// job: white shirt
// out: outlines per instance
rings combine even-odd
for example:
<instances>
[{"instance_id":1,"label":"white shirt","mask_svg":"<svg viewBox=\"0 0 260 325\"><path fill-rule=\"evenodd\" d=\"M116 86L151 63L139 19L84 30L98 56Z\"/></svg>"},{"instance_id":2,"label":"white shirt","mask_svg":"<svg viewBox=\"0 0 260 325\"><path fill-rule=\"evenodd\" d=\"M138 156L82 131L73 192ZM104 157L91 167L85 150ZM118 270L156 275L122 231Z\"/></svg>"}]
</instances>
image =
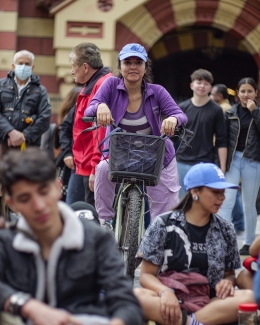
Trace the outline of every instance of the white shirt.
<instances>
[{"instance_id":1,"label":"white shirt","mask_svg":"<svg viewBox=\"0 0 260 325\"><path fill-rule=\"evenodd\" d=\"M29 83L31 80L30 76L28 80L25 84L21 85L20 86L17 80L16 76L15 74L14 80L17 86L18 90L18 94L20 97L20 94L21 90L25 88Z\"/></svg>"}]
</instances>

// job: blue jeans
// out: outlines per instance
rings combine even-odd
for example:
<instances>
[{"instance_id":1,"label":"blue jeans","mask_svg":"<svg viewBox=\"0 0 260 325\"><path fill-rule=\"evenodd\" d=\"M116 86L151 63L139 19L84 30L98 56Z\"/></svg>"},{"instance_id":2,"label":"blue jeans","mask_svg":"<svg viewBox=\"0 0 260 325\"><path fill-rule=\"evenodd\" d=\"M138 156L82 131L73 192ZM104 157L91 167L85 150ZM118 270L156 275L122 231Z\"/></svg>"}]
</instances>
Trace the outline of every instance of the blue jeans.
<instances>
[{"instance_id":1,"label":"blue jeans","mask_svg":"<svg viewBox=\"0 0 260 325\"><path fill-rule=\"evenodd\" d=\"M75 173L75 169L73 170L71 170L71 174L69 179L67 192L66 199L66 203L69 205L75 202L80 201L85 201L85 192L83 180L83 176L76 174Z\"/></svg>"},{"instance_id":2,"label":"blue jeans","mask_svg":"<svg viewBox=\"0 0 260 325\"><path fill-rule=\"evenodd\" d=\"M255 238L255 233L257 220L256 201L257 196L260 184L260 163L247 158L242 157L242 152L236 151L233 160L230 170L226 174L226 181L233 183L238 185L241 177L242 183L242 205L244 214L245 224L245 239L244 244L251 245ZM225 219L231 222L232 215L232 211L235 204L237 191L238 190L228 189L224 192L226 197L223 204L218 213L221 216Z\"/></svg>"},{"instance_id":3,"label":"blue jeans","mask_svg":"<svg viewBox=\"0 0 260 325\"><path fill-rule=\"evenodd\" d=\"M183 181L186 174L193 165L192 164L188 164L181 162L177 162L177 166L179 179L179 184L181 187L179 191L179 201L180 201L184 198L187 193L184 189L184 183Z\"/></svg>"},{"instance_id":4,"label":"blue jeans","mask_svg":"<svg viewBox=\"0 0 260 325\"><path fill-rule=\"evenodd\" d=\"M245 227L244 220L244 216L242 204L241 199L241 192L239 191L237 191L236 201L232 212L232 222L236 231L244 231Z\"/></svg>"}]
</instances>

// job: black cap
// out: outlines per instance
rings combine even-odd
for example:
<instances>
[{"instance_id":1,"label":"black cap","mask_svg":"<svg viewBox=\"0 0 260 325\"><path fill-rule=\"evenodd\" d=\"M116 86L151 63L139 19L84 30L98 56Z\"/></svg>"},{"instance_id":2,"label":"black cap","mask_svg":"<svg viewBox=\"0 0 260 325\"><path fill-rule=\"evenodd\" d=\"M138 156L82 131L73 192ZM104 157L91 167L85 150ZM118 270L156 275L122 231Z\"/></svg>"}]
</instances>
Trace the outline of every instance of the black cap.
<instances>
[{"instance_id":1,"label":"black cap","mask_svg":"<svg viewBox=\"0 0 260 325\"><path fill-rule=\"evenodd\" d=\"M77 216L81 219L92 220L100 224L98 214L95 208L90 204L82 201L78 201L71 204L70 207L76 212Z\"/></svg>"}]
</instances>

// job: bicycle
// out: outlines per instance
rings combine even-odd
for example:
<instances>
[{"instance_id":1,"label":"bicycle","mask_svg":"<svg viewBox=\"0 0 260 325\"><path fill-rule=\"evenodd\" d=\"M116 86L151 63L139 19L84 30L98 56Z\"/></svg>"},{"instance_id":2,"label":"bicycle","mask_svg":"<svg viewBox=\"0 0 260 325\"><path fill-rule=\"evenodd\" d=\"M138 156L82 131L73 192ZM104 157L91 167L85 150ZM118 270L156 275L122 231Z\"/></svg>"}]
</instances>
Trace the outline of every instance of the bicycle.
<instances>
[{"instance_id":1,"label":"bicycle","mask_svg":"<svg viewBox=\"0 0 260 325\"><path fill-rule=\"evenodd\" d=\"M114 201L115 218L113 219L113 223L116 241L126 265L126 274L133 279L136 267L136 261L135 257L142 237L145 229L144 224L144 196L143 189L147 186L156 186L159 182L164 156L166 135L159 136L147 135L142 135L135 133L129 133L123 132L114 122L110 122L114 130L99 144L99 149L102 153L101 147L106 140L110 137L109 152L109 179L113 182L122 184L121 185ZM187 146L191 147L189 143L184 139L185 135L189 137L193 136L193 132L187 129L185 125L175 129L174 136L179 138L181 143L185 143ZM94 122L93 126L82 131L83 132L91 131L98 128L96 117L83 117L81 121L88 122Z\"/></svg>"}]
</instances>

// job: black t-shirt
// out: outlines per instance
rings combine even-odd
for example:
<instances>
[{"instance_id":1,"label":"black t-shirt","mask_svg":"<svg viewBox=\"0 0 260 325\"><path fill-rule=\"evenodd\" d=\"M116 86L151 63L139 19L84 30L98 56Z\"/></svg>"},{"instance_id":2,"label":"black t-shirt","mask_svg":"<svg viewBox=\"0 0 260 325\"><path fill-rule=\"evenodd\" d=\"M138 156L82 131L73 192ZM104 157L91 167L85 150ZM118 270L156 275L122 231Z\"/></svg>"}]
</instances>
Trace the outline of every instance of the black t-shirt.
<instances>
[{"instance_id":1,"label":"black t-shirt","mask_svg":"<svg viewBox=\"0 0 260 325\"><path fill-rule=\"evenodd\" d=\"M252 119L252 116L250 111L246 108L239 104L237 107L237 112L240 122L240 131L237 145L236 150L242 152L245 148L246 139L248 132L249 126Z\"/></svg>"},{"instance_id":2,"label":"black t-shirt","mask_svg":"<svg viewBox=\"0 0 260 325\"><path fill-rule=\"evenodd\" d=\"M227 147L227 141L225 124L223 111L220 106L211 100L208 101L205 105L199 107L192 104L191 98L177 105L179 105L188 118L187 128L194 132L194 137L186 139L192 145L192 150L183 144L179 148L177 155L177 160L184 163L195 164L201 162L214 162L214 147L213 142L214 134L216 137L216 147Z\"/></svg>"},{"instance_id":3,"label":"black t-shirt","mask_svg":"<svg viewBox=\"0 0 260 325\"><path fill-rule=\"evenodd\" d=\"M190 268L196 268L198 269L200 274L207 276L208 264L208 259L206 247L206 238L210 225L210 220L206 225L202 226L198 226L191 224L187 222L188 229L189 233L189 238L191 245L192 257L191 261Z\"/></svg>"}]
</instances>

